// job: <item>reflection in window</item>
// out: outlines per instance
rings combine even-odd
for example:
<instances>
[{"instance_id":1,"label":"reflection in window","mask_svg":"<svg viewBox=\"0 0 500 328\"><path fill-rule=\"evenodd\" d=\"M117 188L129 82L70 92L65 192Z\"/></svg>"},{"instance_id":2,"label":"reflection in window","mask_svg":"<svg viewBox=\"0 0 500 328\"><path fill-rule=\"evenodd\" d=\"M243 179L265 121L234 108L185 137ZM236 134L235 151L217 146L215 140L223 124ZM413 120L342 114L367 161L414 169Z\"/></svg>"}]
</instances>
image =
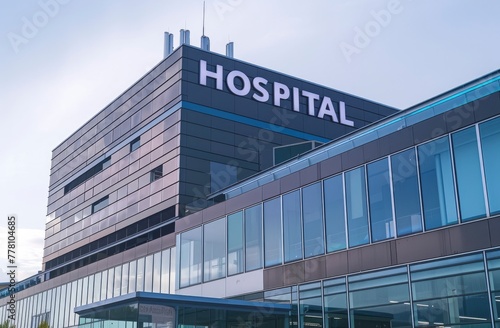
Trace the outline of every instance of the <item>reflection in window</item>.
<instances>
[{"instance_id":1,"label":"reflection in window","mask_svg":"<svg viewBox=\"0 0 500 328\"><path fill-rule=\"evenodd\" d=\"M397 327L412 327L411 320L411 311L407 272L405 267L398 268L348 277L351 320L351 327L358 327L368 324L372 327L380 327L384 328Z\"/></svg>"},{"instance_id":2,"label":"reflection in window","mask_svg":"<svg viewBox=\"0 0 500 328\"><path fill-rule=\"evenodd\" d=\"M284 239L284 256L285 262L288 262L302 259L302 227L300 215L300 189L283 196L283 223L284 233L283 231Z\"/></svg>"},{"instance_id":3,"label":"reflection in window","mask_svg":"<svg viewBox=\"0 0 500 328\"><path fill-rule=\"evenodd\" d=\"M302 189L302 199L303 221L304 245L304 253L306 258L321 254L324 254L325 250L324 235L324 230L322 204L322 190L321 183L319 182Z\"/></svg>"},{"instance_id":4,"label":"reflection in window","mask_svg":"<svg viewBox=\"0 0 500 328\"><path fill-rule=\"evenodd\" d=\"M500 213L500 150L500 118L498 118L485 122L479 126L480 130L482 152L485 174L489 206L490 214L496 214Z\"/></svg>"},{"instance_id":5,"label":"reflection in window","mask_svg":"<svg viewBox=\"0 0 500 328\"><path fill-rule=\"evenodd\" d=\"M408 150L391 156L391 168L393 187L394 203L397 235L402 236L422 231L422 222L420 196L417 172L417 164L416 160L415 149L413 148Z\"/></svg>"},{"instance_id":6,"label":"reflection in window","mask_svg":"<svg viewBox=\"0 0 500 328\"><path fill-rule=\"evenodd\" d=\"M227 237L228 261L228 275L232 275L244 272L244 244L243 215L241 211L236 213L232 214L227 217L227 232L228 230Z\"/></svg>"},{"instance_id":7,"label":"reflection in window","mask_svg":"<svg viewBox=\"0 0 500 328\"><path fill-rule=\"evenodd\" d=\"M462 221L465 221L486 216L486 211L480 164L478 147L475 126L456 133L452 134L454 161L457 180L457 185L460 210Z\"/></svg>"},{"instance_id":8,"label":"reflection in window","mask_svg":"<svg viewBox=\"0 0 500 328\"><path fill-rule=\"evenodd\" d=\"M392 217L392 205L390 185L388 161L385 157L384 159L377 161L367 165L368 186L370 217L372 241L374 242L394 237L394 225Z\"/></svg>"},{"instance_id":9,"label":"reflection in window","mask_svg":"<svg viewBox=\"0 0 500 328\"><path fill-rule=\"evenodd\" d=\"M330 252L347 248L346 247L345 213L344 204L344 196L342 175L338 175L331 178L324 180L324 196L325 218L327 245L327 252Z\"/></svg>"},{"instance_id":10,"label":"reflection in window","mask_svg":"<svg viewBox=\"0 0 500 328\"><path fill-rule=\"evenodd\" d=\"M453 179L451 160L448 137L446 136L422 145L418 147L418 157L420 172L424 215L425 225L426 229L432 229L452 224L457 222L457 213L455 199L455 189Z\"/></svg>"},{"instance_id":11,"label":"reflection in window","mask_svg":"<svg viewBox=\"0 0 500 328\"><path fill-rule=\"evenodd\" d=\"M331 279L333 280L324 281L323 285L324 301L324 308L327 326L325 327L348 328L347 301L346 285L345 278Z\"/></svg>"},{"instance_id":12,"label":"reflection in window","mask_svg":"<svg viewBox=\"0 0 500 328\"><path fill-rule=\"evenodd\" d=\"M151 170L150 175L150 182L153 182L160 179L163 175L163 165L161 165Z\"/></svg>"},{"instance_id":13,"label":"reflection in window","mask_svg":"<svg viewBox=\"0 0 500 328\"><path fill-rule=\"evenodd\" d=\"M264 249L265 265L266 267L281 264L282 262L282 238L281 205L280 198L277 198L263 203L264 209Z\"/></svg>"},{"instance_id":14,"label":"reflection in window","mask_svg":"<svg viewBox=\"0 0 500 328\"><path fill-rule=\"evenodd\" d=\"M219 163L215 162L210 162L210 188L211 194L219 190L237 182L237 176L238 168L232 165Z\"/></svg>"},{"instance_id":15,"label":"reflection in window","mask_svg":"<svg viewBox=\"0 0 500 328\"><path fill-rule=\"evenodd\" d=\"M138 137L136 138L130 142L130 152L132 152L139 148L140 146L140 137Z\"/></svg>"},{"instance_id":16,"label":"reflection in window","mask_svg":"<svg viewBox=\"0 0 500 328\"><path fill-rule=\"evenodd\" d=\"M308 284L299 286L299 298L300 320L299 327L322 327L323 323L322 310L323 307L322 302L321 291L321 287L320 283L312 283Z\"/></svg>"},{"instance_id":17,"label":"reflection in window","mask_svg":"<svg viewBox=\"0 0 500 328\"><path fill-rule=\"evenodd\" d=\"M204 246L203 250L204 254L204 281L208 281L224 277L226 273L226 242L225 235L226 237L225 224L226 226L225 218L223 218L204 225Z\"/></svg>"},{"instance_id":18,"label":"reflection in window","mask_svg":"<svg viewBox=\"0 0 500 328\"><path fill-rule=\"evenodd\" d=\"M201 282L202 250L202 230L200 226L198 228L190 230L181 234L180 235L180 287L184 287L199 283Z\"/></svg>"},{"instance_id":19,"label":"reflection in window","mask_svg":"<svg viewBox=\"0 0 500 328\"><path fill-rule=\"evenodd\" d=\"M482 253L454 258L446 259L428 263L418 264L410 266L412 285L414 320L415 327L460 325L464 327L469 327L473 324L481 324L486 326L490 320L489 304L483 258Z\"/></svg>"},{"instance_id":20,"label":"reflection in window","mask_svg":"<svg viewBox=\"0 0 500 328\"><path fill-rule=\"evenodd\" d=\"M93 203L91 208L91 212L92 214L102 209L107 206L108 206L109 202L109 197L107 196Z\"/></svg>"},{"instance_id":21,"label":"reflection in window","mask_svg":"<svg viewBox=\"0 0 500 328\"><path fill-rule=\"evenodd\" d=\"M157 293L161 292L160 284L161 278L161 252L158 252L154 254L153 259L153 275L152 273L153 279L153 292Z\"/></svg>"},{"instance_id":22,"label":"reflection in window","mask_svg":"<svg viewBox=\"0 0 500 328\"><path fill-rule=\"evenodd\" d=\"M143 257L137 260L136 282L136 291L144 291L144 273L145 261Z\"/></svg>"},{"instance_id":23,"label":"reflection in window","mask_svg":"<svg viewBox=\"0 0 500 328\"><path fill-rule=\"evenodd\" d=\"M128 288L128 292L131 293L135 292L136 290L136 278L137 266L137 262L138 261L134 260L129 263L129 278L128 282L129 282Z\"/></svg>"},{"instance_id":24,"label":"reflection in window","mask_svg":"<svg viewBox=\"0 0 500 328\"><path fill-rule=\"evenodd\" d=\"M248 271L261 268L263 263L262 259L263 255L262 242L262 205L259 205L252 207L245 210L245 248L246 270Z\"/></svg>"},{"instance_id":25,"label":"reflection in window","mask_svg":"<svg viewBox=\"0 0 500 328\"><path fill-rule=\"evenodd\" d=\"M368 243L369 241L367 212L366 195L365 172L364 167L360 167L345 173L345 183L347 211L347 220L348 228L349 246L352 247Z\"/></svg>"},{"instance_id":26,"label":"reflection in window","mask_svg":"<svg viewBox=\"0 0 500 328\"><path fill-rule=\"evenodd\" d=\"M147 255L145 259L144 283L144 291L148 292L152 292L153 274L153 255Z\"/></svg>"},{"instance_id":27,"label":"reflection in window","mask_svg":"<svg viewBox=\"0 0 500 328\"><path fill-rule=\"evenodd\" d=\"M493 306L494 318L495 318L497 327L500 325L500 251L497 250L486 253L487 263L489 275L489 279L491 292L491 302Z\"/></svg>"},{"instance_id":28,"label":"reflection in window","mask_svg":"<svg viewBox=\"0 0 500 328\"><path fill-rule=\"evenodd\" d=\"M169 287L170 283L169 279L170 265L170 249L166 249L162 251L161 260L161 293L169 293Z\"/></svg>"}]
</instances>

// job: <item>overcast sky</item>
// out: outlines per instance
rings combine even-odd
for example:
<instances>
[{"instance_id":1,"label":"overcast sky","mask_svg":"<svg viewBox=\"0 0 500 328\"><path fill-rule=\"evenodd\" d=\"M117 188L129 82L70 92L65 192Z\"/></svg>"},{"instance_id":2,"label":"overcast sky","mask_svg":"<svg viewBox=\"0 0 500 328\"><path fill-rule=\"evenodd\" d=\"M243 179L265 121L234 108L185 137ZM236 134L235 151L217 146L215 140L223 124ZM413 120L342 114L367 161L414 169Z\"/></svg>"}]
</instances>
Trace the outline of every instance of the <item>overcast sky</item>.
<instances>
[{"instance_id":1,"label":"overcast sky","mask_svg":"<svg viewBox=\"0 0 500 328\"><path fill-rule=\"evenodd\" d=\"M7 248L7 214L18 215L18 278L26 278L41 269L41 265L51 153L55 147L158 63L163 57L163 31L174 32L174 44L178 45L180 28L191 29L191 44L198 46L202 28L202 0L84 0L3 0L0 12L0 96L2 153L0 165L0 246L0 251ZM207 0L205 34L211 38L211 51L223 53L227 42L234 41L236 58L279 71L378 102L403 109L500 68L499 42L500 28L500 2L493 0L318 0L314 1L282 0ZM1 272L7 270L6 251L0 253L0 281L8 279Z\"/></svg>"}]
</instances>

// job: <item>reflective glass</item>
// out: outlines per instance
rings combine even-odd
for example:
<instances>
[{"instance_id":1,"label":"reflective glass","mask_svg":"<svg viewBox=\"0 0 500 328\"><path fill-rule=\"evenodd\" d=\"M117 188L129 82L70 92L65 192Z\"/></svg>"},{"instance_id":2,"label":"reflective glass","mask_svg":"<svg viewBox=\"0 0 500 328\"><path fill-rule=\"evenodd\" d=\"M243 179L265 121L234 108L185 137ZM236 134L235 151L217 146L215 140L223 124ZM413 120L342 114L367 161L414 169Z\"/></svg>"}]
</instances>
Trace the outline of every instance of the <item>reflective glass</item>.
<instances>
[{"instance_id":1,"label":"reflective glass","mask_svg":"<svg viewBox=\"0 0 500 328\"><path fill-rule=\"evenodd\" d=\"M136 276L137 266L137 262L136 260L129 262L129 278L128 293L132 293L136 291Z\"/></svg>"},{"instance_id":2,"label":"reflective glass","mask_svg":"<svg viewBox=\"0 0 500 328\"><path fill-rule=\"evenodd\" d=\"M153 276L153 255L148 255L145 259L144 284L145 282L144 291L148 292L152 292Z\"/></svg>"},{"instance_id":3,"label":"reflective glass","mask_svg":"<svg viewBox=\"0 0 500 328\"><path fill-rule=\"evenodd\" d=\"M338 175L331 178L324 180L324 198L325 218L327 245L327 252L330 252L347 248L346 247L345 213L344 206L344 196L342 175Z\"/></svg>"},{"instance_id":4,"label":"reflective glass","mask_svg":"<svg viewBox=\"0 0 500 328\"><path fill-rule=\"evenodd\" d=\"M94 293L93 302L96 302L101 300L100 295L101 297L101 272L99 272L94 275Z\"/></svg>"},{"instance_id":5,"label":"reflective glass","mask_svg":"<svg viewBox=\"0 0 500 328\"><path fill-rule=\"evenodd\" d=\"M339 279L328 280L323 283L324 289L324 300L325 322L327 328L348 328L347 303L347 298L345 278L337 278Z\"/></svg>"},{"instance_id":6,"label":"reflective glass","mask_svg":"<svg viewBox=\"0 0 500 328\"><path fill-rule=\"evenodd\" d=\"M225 229L226 223L225 218L223 218L204 225L204 246L203 250L204 254L204 281L208 281L225 277L226 271L226 233Z\"/></svg>"},{"instance_id":7,"label":"reflective glass","mask_svg":"<svg viewBox=\"0 0 500 328\"><path fill-rule=\"evenodd\" d=\"M365 178L365 171L363 166L345 173L345 182L347 213L348 234L350 247L356 246L369 243L369 237L367 211L366 189Z\"/></svg>"},{"instance_id":8,"label":"reflective glass","mask_svg":"<svg viewBox=\"0 0 500 328\"><path fill-rule=\"evenodd\" d=\"M153 275L152 273L153 281L153 292L158 293L161 291L160 285L161 275L161 252L158 252L154 254L153 259L154 266L153 267Z\"/></svg>"},{"instance_id":9,"label":"reflective glass","mask_svg":"<svg viewBox=\"0 0 500 328\"><path fill-rule=\"evenodd\" d=\"M394 237L394 224L392 216L392 205L390 184L388 158L383 159L367 165L368 187L369 202L371 230L372 241L374 242Z\"/></svg>"},{"instance_id":10,"label":"reflective glass","mask_svg":"<svg viewBox=\"0 0 500 328\"><path fill-rule=\"evenodd\" d=\"M161 293L169 293L169 284L170 262L170 249L167 249L162 251L161 260Z\"/></svg>"},{"instance_id":11,"label":"reflective glass","mask_svg":"<svg viewBox=\"0 0 500 328\"><path fill-rule=\"evenodd\" d=\"M282 262L282 233L281 210L281 204L280 197L272 200L264 202L264 249L265 267L281 264Z\"/></svg>"},{"instance_id":12,"label":"reflective glass","mask_svg":"<svg viewBox=\"0 0 500 328\"><path fill-rule=\"evenodd\" d=\"M93 297L95 285L94 280L94 275L90 275L88 281L88 290L87 299L86 303L89 304L93 303Z\"/></svg>"},{"instance_id":13,"label":"reflective glass","mask_svg":"<svg viewBox=\"0 0 500 328\"><path fill-rule=\"evenodd\" d=\"M246 271L262 268L263 262L263 252L262 245L263 247L262 232L262 205L259 205L252 207L245 210L245 247Z\"/></svg>"},{"instance_id":14,"label":"reflective glass","mask_svg":"<svg viewBox=\"0 0 500 328\"><path fill-rule=\"evenodd\" d=\"M122 265L122 269L121 290L121 295L124 295L128 293L129 277L129 263L125 263Z\"/></svg>"},{"instance_id":15,"label":"reflective glass","mask_svg":"<svg viewBox=\"0 0 500 328\"><path fill-rule=\"evenodd\" d=\"M313 285L317 285L317 287L302 291L300 291L299 308L299 313L300 327L306 327L310 326L315 327L323 327L323 309L321 293L321 289L318 283Z\"/></svg>"},{"instance_id":16,"label":"reflective glass","mask_svg":"<svg viewBox=\"0 0 500 328\"><path fill-rule=\"evenodd\" d=\"M227 219L228 232L227 237L228 267L228 275L232 275L244 272L244 240L243 219L243 215L241 211L236 213L229 215Z\"/></svg>"},{"instance_id":17,"label":"reflective glass","mask_svg":"<svg viewBox=\"0 0 500 328\"><path fill-rule=\"evenodd\" d=\"M455 189L454 185L449 144L449 138L446 136L422 145L418 147L418 158L420 173L425 224L425 228L429 230L456 223L458 222L455 198Z\"/></svg>"},{"instance_id":18,"label":"reflective glass","mask_svg":"<svg viewBox=\"0 0 500 328\"><path fill-rule=\"evenodd\" d=\"M224 164L215 162L210 162L210 186L211 194L219 190L237 182L237 175L238 169L234 166L228 164Z\"/></svg>"},{"instance_id":19,"label":"reflective glass","mask_svg":"<svg viewBox=\"0 0 500 328\"><path fill-rule=\"evenodd\" d=\"M453 134L452 136L454 160L461 217L462 221L465 221L486 216L486 212L484 195L478 147L475 126L466 129Z\"/></svg>"},{"instance_id":20,"label":"reflective glass","mask_svg":"<svg viewBox=\"0 0 500 328\"><path fill-rule=\"evenodd\" d=\"M144 282L145 270L144 272L145 264L145 260L144 258L140 258L137 260L136 283L136 291L144 291Z\"/></svg>"},{"instance_id":21,"label":"reflective glass","mask_svg":"<svg viewBox=\"0 0 500 328\"><path fill-rule=\"evenodd\" d=\"M490 213L491 215L500 213L500 150L500 118L496 118L479 125L480 131L482 152L485 175Z\"/></svg>"},{"instance_id":22,"label":"reflective glass","mask_svg":"<svg viewBox=\"0 0 500 328\"><path fill-rule=\"evenodd\" d=\"M285 262L288 262L302 259L302 227L300 215L300 191L297 190L288 194L284 195L282 199L283 203L283 226L284 248L284 258Z\"/></svg>"},{"instance_id":23,"label":"reflective glass","mask_svg":"<svg viewBox=\"0 0 500 328\"><path fill-rule=\"evenodd\" d=\"M402 236L422 231L422 222L420 197L417 172L417 163L414 147L408 150L391 156L391 167L393 190L397 235Z\"/></svg>"},{"instance_id":24,"label":"reflective glass","mask_svg":"<svg viewBox=\"0 0 500 328\"><path fill-rule=\"evenodd\" d=\"M482 254L474 254L410 266L413 296L413 305L415 326L444 325L461 325L465 326L473 324L488 324L490 317L489 305L483 259Z\"/></svg>"},{"instance_id":25,"label":"reflective glass","mask_svg":"<svg viewBox=\"0 0 500 328\"><path fill-rule=\"evenodd\" d=\"M108 270L108 274L107 291L107 299L108 299L113 297L114 285L115 276L114 275L114 268L112 268Z\"/></svg>"},{"instance_id":26,"label":"reflective glass","mask_svg":"<svg viewBox=\"0 0 500 328\"><path fill-rule=\"evenodd\" d=\"M190 230L181 234L180 237L180 287L184 287L196 284L201 282L202 260L202 230L200 226L198 228Z\"/></svg>"},{"instance_id":27,"label":"reflective glass","mask_svg":"<svg viewBox=\"0 0 500 328\"><path fill-rule=\"evenodd\" d=\"M323 216L322 191L321 182L302 188L302 199L303 221L304 245L304 253L306 258L325 253L324 230Z\"/></svg>"}]
</instances>

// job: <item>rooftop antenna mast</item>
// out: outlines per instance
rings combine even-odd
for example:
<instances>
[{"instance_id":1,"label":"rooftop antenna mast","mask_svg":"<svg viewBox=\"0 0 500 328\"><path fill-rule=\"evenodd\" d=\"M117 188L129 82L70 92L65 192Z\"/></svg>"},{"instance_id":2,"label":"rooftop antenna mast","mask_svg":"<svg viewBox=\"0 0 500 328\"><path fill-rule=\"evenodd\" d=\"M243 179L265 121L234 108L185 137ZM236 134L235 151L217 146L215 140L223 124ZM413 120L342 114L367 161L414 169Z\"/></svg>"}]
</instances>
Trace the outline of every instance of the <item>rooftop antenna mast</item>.
<instances>
[{"instance_id":1,"label":"rooftop antenna mast","mask_svg":"<svg viewBox=\"0 0 500 328\"><path fill-rule=\"evenodd\" d=\"M205 0L203 3L203 21L202 32L201 43L201 47L203 50L210 51L210 41L208 37L204 35L206 34L204 33L205 23Z\"/></svg>"}]
</instances>

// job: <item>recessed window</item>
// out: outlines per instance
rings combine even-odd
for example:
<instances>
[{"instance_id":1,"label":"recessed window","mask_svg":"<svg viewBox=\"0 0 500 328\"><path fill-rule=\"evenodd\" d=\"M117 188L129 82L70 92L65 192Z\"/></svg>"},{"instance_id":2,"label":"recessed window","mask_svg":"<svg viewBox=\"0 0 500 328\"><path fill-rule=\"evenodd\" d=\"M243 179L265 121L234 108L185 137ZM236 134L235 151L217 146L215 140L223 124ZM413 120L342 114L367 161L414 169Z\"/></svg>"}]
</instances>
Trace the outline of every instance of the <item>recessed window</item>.
<instances>
[{"instance_id":1,"label":"recessed window","mask_svg":"<svg viewBox=\"0 0 500 328\"><path fill-rule=\"evenodd\" d=\"M163 166L161 165L153 169L150 173L150 182L153 182L159 179L163 176Z\"/></svg>"},{"instance_id":2,"label":"recessed window","mask_svg":"<svg viewBox=\"0 0 500 328\"><path fill-rule=\"evenodd\" d=\"M77 187L84 182L97 174L111 165L111 157L108 157L104 159L104 160L90 168L72 181L67 184L64 188L64 194L66 194Z\"/></svg>"},{"instance_id":3,"label":"recessed window","mask_svg":"<svg viewBox=\"0 0 500 328\"><path fill-rule=\"evenodd\" d=\"M92 214L102 209L107 206L108 206L109 202L109 197L107 196L97 201L92 204Z\"/></svg>"},{"instance_id":4,"label":"recessed window","mask_svg":"<svg viewBox=\"0 0 500 328\"><path fill-rule=\"evenodd\" d=\"M140 137L138 137L136 138L130 142L130 152L132 152L139 148L140 146Z\"/></svg>"}]
</instances>

